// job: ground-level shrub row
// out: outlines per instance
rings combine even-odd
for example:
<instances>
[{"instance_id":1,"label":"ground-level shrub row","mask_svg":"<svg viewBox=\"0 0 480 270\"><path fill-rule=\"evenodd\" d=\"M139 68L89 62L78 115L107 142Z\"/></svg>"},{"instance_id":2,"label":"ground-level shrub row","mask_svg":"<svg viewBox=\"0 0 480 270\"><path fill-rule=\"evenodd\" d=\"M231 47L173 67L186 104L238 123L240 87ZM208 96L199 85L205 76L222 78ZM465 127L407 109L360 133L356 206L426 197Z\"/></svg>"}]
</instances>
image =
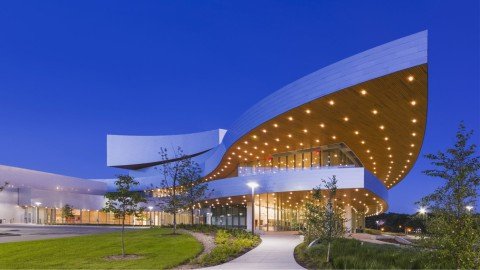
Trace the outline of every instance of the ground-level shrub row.
<instances>
[{"instance_id":1,"label":"ground-level shrub row","mask_svg":"<svg viewBox=\"0 0 480 270\"><path fill-rule=\"evenodd\" d=\"M240 229L231 229L227 230L221 229L217 229L215 237L215 241L216 247L209 253L202 256L198 259L198 263L203 266L208 266L217 265L228 261L239 256L249 250L257 246L261 241L259 237Z\"/></svg>"},{"instance_id":2,"label":"ground-level shrub row","mask_svg":"<svg viewBox=\"0 0 480 270\"><path fill-rule=\"evenodd\" d=\"M295 257L297 262L309 269L453 269L454 265L448 261L443 261L433 260L430 252L414 247L399 247L391 245L383 245L361 242L354 239L336 239L332 244L330 262L326 262L327 245L324 242L309 248L307 243L303 243L296 247L295 252Z\"/></svg>"}]
</instances>

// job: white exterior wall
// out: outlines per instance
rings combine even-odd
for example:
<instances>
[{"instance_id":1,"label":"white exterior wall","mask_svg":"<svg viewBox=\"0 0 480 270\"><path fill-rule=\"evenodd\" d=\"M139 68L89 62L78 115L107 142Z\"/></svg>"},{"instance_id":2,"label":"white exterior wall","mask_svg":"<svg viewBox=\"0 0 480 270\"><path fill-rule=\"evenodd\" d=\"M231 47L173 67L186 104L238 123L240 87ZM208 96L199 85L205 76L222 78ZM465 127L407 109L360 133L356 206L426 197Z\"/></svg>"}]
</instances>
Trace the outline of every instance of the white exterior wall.
<instances>
[{"instance_id":1,"label":"white exterior wall","mask_svg":"<svg viewBox=\"0 0 480 270\"><path fill-rule=\"evenodd\" d=\"M0 193L0 219L2 223L16 223L23 222L24 209L17 205L18 199L18 189L6 189Z\"/></svg>"}]
</instances>

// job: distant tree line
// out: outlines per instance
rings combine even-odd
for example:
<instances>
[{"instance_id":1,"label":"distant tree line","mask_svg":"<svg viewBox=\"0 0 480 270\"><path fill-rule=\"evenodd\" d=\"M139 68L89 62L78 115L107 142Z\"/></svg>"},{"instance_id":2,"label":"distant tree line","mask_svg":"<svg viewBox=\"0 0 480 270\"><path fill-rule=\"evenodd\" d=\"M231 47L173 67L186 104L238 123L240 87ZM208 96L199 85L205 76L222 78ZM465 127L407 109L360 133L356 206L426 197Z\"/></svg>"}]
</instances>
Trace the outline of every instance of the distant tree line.
<instances>
[{"instance_id":1,"label":"distant tree line","mask_svg":"<svg viewBox=\"0 0 480 270\"><path fill-rule=\"evenodd\" d=\"M395 213L383 213L379 215L367 217L365 221L365 227L371 229L382 229L386 232L390 232L405 233L408 228L412 231L421 230L421 232L425 232L425 217L419 214L419 213L411 215L407 214Z\"/></svg>"}]
</instances>

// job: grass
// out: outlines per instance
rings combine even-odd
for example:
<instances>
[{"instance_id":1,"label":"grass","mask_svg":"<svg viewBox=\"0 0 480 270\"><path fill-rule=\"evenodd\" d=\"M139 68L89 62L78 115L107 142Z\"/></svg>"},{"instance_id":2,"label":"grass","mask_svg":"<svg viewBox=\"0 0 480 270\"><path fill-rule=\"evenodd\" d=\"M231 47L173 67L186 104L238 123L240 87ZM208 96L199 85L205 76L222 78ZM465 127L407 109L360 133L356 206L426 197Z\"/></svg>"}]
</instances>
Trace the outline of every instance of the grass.
<instances>
[{"instance_id":1,"label":"grass","mask_svg":"<svg viewBox=\"0 0 480 270\"><path fill-rule=\"evenodd\" d=\"M319 244L307 250L307 243L303 243L296 247L295 252L295 257L299 263L310 269L425 269L429 268L438 269L452 269L456 267L449 262L443 262L436 260L432 260L429 252L413 247L398 247L391 245L381 245L369 243L363 243L357 240L351 239L336 239L332 245L332 257L331 262L325 263L326 251L326 244Z\"/></svg>"},{"instance_id":2,"label":"grass","mask_svg":"<svg viewBox=\"0 0 480 270\"><path fill-rule=\"evenodd\" d=\"M161 269L174 267L190 260L198 255L203 250L202 245L189 234L171 235L171 229L157 228L129 231L125 233L126 254L138 254L141 258L131 260L111 261L104 259L108 256L121 254L120 232L65 238L0 244L0 269L30 269L34 268L49 269L55 268L96 269Z\"/></svg>"}]
</instances>

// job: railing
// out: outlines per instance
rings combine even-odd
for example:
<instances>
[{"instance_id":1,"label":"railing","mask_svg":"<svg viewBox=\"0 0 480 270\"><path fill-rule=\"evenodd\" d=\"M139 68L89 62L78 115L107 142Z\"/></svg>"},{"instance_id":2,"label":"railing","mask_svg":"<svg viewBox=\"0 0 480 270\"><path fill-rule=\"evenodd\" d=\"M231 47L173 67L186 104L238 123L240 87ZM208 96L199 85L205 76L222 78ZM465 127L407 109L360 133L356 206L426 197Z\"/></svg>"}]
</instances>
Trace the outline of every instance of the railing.
<instances>
[{"instance_id":1,"label":"railing","mask_svg":"<svg viewBox=\"0 0 480 270\"><path fill-rule=\"evenodd\" d=\"M248 176L266 174L272 174L289 171L293 171L316 170L330 169L345 168L354 168L359 166L351 165L337 165L335 166L317 166L302 168L287 168L281 167L283 168L269 167L239 167L238 170L238 175L241 176Z\"/></svg>"}]
</instances>

